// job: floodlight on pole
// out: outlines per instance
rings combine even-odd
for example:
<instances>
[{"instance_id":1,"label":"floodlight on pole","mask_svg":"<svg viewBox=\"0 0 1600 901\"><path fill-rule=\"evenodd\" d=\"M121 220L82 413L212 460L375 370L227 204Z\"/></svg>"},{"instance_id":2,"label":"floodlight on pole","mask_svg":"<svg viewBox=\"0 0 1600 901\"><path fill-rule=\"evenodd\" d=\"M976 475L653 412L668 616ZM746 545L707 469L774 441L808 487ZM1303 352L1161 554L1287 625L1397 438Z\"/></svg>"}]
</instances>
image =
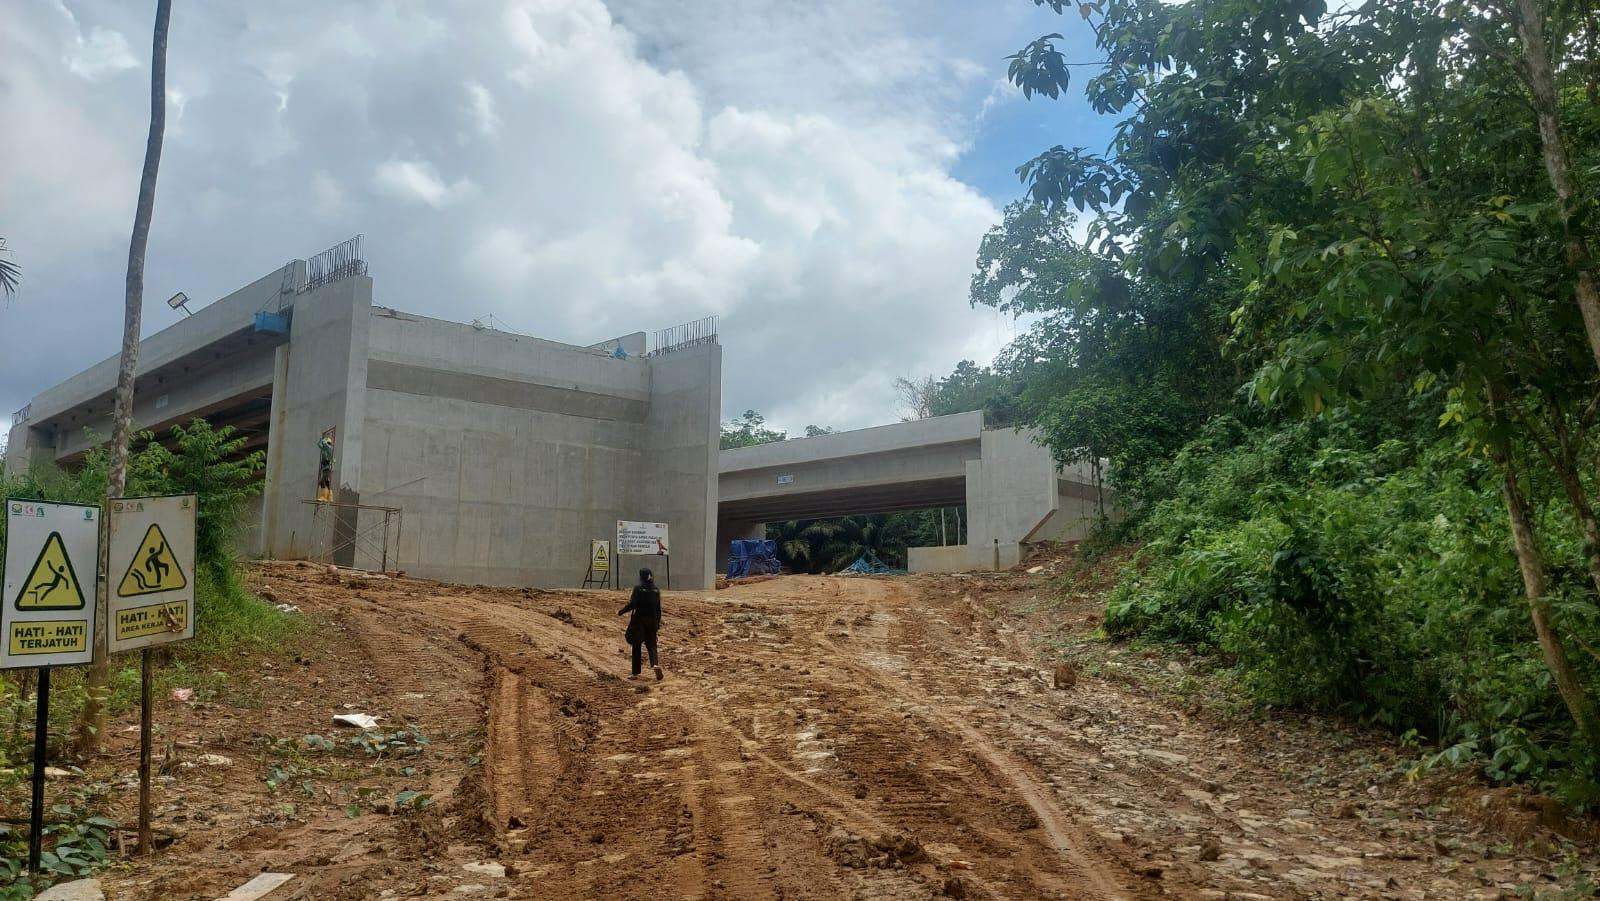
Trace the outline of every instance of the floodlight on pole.
<instances>
[{"instance_id":1,"label":"floodlight on pole","mask_svg":"<svg viewBox=\"0 0 1600 901\"><path fill-rule=\"evenodd\" d=\"M169 307L184 312L187 317L193 314L184 306L189 300L186 294L180 291L171 297L168 301Z\"/></svg>"}]
</instances>

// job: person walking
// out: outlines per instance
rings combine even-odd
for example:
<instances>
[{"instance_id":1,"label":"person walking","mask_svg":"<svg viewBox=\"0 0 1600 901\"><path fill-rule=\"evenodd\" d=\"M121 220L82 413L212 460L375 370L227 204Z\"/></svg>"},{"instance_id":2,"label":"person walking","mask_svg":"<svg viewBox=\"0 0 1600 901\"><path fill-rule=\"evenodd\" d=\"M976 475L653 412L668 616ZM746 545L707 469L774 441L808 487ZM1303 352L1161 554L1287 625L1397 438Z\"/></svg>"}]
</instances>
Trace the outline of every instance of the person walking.
<instances>
[{"instance_id":1,"label":"person walking","mask_svg":"<svg viewBox=\"0 0 1600 901\"><path fill-rule=\"evenodd\" d=\"M638 678L642 670L641 646L648 650L649 659L657 682L665 677L658 660L657 649L657 637L661 619L661 596L650 569L642 568L639 572L639 583L633 588L629 603L618 612L619 616L631 613L625 636L632 649L632 679Z\"/></svg>"}]
</instances>

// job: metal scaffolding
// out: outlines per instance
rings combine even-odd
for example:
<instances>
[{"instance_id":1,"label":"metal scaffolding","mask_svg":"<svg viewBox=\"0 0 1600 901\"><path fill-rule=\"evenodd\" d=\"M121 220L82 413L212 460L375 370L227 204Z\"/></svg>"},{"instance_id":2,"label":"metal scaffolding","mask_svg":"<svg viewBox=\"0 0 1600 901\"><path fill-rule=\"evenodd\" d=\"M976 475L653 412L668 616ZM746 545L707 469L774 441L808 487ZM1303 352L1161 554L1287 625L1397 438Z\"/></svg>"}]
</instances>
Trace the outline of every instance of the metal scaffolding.
<instances>
[{"instance_id":1,"label":"metal scaffolding","mask_svg":"<svg viewBox=\"0 0 1600 901\"><path fill-rule=\"evenodd\" d=\"M309 559L323 563L337 563L340 556L346 557L350 562L338 564L349 568L381 572L388 571L391 562L397 562L403 523L402 508L370 505L335 503L308 499L300 501L313 507L313 526L307 543ZM363 521L362 512L374 514Z\"/></svg>"}]
</instances>

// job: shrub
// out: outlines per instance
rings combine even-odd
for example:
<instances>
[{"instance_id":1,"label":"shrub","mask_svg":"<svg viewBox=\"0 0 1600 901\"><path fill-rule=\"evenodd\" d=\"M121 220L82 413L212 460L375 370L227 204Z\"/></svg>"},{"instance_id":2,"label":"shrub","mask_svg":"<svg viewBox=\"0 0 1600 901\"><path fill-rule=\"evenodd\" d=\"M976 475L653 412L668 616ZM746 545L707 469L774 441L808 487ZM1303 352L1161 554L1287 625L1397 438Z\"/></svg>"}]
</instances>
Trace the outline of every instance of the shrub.
<instances>
[{"instance_id":1,"label":"shrub","mask_svg":"<svg viewBox=\"0 0 1600 901\"><path fill-rule=\"evenodd\" d=\"M1336 416L1327 421L1250 427L1217 419L1160 471L1167 495L1151 504L1137 529L1146 544L1109 599L1106 627L1110 635L1189 644L1222 656L1257 703L1337 711L1402 733L1410 731L1456 751L1450 760L1473 759L1494 779L1538 781L1582 806L1597 798L1594 755L1575 736L1533 639L1494 470L1435 433L1431 444L1405 439L1403 421L1377 431ZM1553 601L1564 632L1577 636L1596 634L1600 623L1584 571L1570 565L1551 567ZM1551 561L1581 561L1583 545L1557 500L1551 499L1542 526ZM1588 686L1600 685L1596 657L1575 660Z\"/></svg>"}]
</instances>

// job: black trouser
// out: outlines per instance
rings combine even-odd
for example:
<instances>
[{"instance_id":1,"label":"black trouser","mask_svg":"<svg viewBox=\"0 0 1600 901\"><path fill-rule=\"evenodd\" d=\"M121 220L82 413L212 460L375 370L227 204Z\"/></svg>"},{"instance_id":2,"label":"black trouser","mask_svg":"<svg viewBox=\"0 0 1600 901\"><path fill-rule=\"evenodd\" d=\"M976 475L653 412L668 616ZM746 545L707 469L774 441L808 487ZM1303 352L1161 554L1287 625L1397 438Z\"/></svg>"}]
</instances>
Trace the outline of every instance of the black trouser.
<instances>
[{"instance_id":1,"label":"black trouser","mask_svg":"<svg viewBox=\"0 0 1600 901\"><path fill-rule=\"evenodd\" d=\"M627 638L632 647L632 673L637 676L642 670L641 646L647 649L651 667L658 667L657 644L659 621L646 621L631 621L627 631Z\"/></svg>"}]
</instances>

